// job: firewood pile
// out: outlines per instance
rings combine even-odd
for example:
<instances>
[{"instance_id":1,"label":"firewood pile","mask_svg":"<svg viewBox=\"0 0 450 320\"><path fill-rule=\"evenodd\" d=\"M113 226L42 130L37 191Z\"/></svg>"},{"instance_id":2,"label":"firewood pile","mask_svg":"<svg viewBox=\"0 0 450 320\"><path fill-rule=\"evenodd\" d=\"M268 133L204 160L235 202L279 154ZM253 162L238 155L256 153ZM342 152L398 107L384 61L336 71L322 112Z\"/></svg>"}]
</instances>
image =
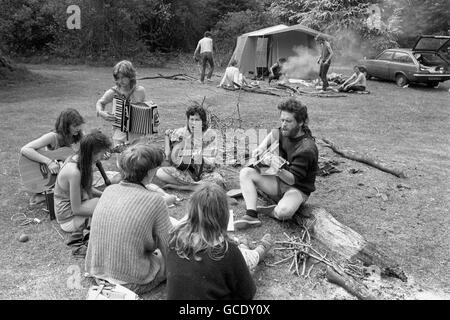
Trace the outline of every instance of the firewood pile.
<instances>
[{"instance_id":1,"label":"firewood pile","mask_svg":"<svg viewBox=\"0 0 450 320\"><path fill-rule=\"evenodd\" d=\"M288 269L289 272L305 279L309 278L313 269L317 264L322 263L334 270L337 274L342 275L346 274L358 280L362 280L365 276L366 267L359 264L347 261L344 265L336 261L331 257L328 256L328 252L323 253L314 247L311 241L311 237L310 230L315 221L311 220L307 222L303 222L299 236L290 236L285 233L286 240L274 242L280 246L274 248L275 251L283 253L284 258L273 263L267 263L265 264L271 267L289 262L290 262Z\"/></svg>"}]
</instances>

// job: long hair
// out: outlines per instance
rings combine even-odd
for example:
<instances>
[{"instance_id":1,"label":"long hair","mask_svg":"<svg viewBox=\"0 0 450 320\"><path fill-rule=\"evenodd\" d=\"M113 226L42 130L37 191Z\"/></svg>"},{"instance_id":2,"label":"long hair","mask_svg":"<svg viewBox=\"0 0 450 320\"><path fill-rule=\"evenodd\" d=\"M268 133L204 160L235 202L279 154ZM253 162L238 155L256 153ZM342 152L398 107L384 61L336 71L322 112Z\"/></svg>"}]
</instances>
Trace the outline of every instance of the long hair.
<instances>
[{"instance_id":1,"label":"long hair","mask_svg":"<svg viewBox=\"0 0 450 320\"><path fill-rule=\"evenodd\" d=\"M112 143L108 137L99 131L97 130L88 134L83 137L80 143L80 147L78 153L78 159L77 166L81 173L81 188L84 189L90 196L93 178L92 174L93 156L102 151L106 151L111 148Z\"/></svg>"},{"instance_id":2,"label":"long hair","mask_svg":"<svg viewBox=\"0 0 450 320\"><path fill-rule=\"evenodd\" d=\"M136 70L130 61L126 60L122 60L115 65L113 69L113 76L115 80L117 80L120 72L121 75L130 79L130 88L131 88L135 87L137 82L136 79Z\"/></svg>"},{"instance_id":3,"label":"long hair","mask_svg":"<svg viewBox=\"0 0 450 320\"><path fill-rule=\"evenodd\" d=\"M190 115L191 116L197 114L199 115L202 121L202 132L204 132L208 129L209 125L207 119L207 115L206 111L202 106L198 105L193 105L189 107L188 107L186 111L187 122L187 126L190 131L188 123Z\"/></svg>"},{"instance_id":4,"label":"long hair","mask_svg":"<svg viewBox=\"0 0 450 320\"><path fill-rule=\"evenodd\" d=\"M71 131L70 129L71 125L78 126L86 122L77 110L72 108L68 108L60 113L55 123L55 132L57 133L60 140L60 146L69 146L74 143L76 143L81 140L82 136L81 129L77 135L71 135Z\"/></svg>"},{"instance_id":5,"label":"long hair","mask_svg":"<svg viewBox=\"0 0 450 320\"><path fill-rule=\"evenodd\" d=\"M119 160L119 166L124 180L134 183L141 183L143 179L147 176L149 170L159 167L164 159L164 154L163 150L155 146L146 144L142 142L139 142L130 146L121 153Z\"/></svg>"},{"instance_id":6,"label":"long hair","mask_svg":"<svg viewBox=\"0 0 450 320\"><path fill-rule=\"evenodd\" d=\"M308 126L309 120L307 109L306 105L305 105L300 101L294 98L290 98L278 104L278 110L293 113L294 117L298 123L303 122L302 127L301 127L305 134L313 139L312 133Z\"/></svg>"},{"instance_id":7,"label":"long hair","mask_svg":"<svg viewBox=\"0 0 450 320\"><path fill-rule=\"evenodd\" d=\"M227 234L227 228L229 217L228 201L224 190L216 184L209 183L204 185L194 192L190 200L187 219L178 225L171 234L170 247L174 249L179 257L189 259L192 257L197 261L201 260L199 253L205 251L212 260L219 260L223 258L228 249L228 243L230 240Z\"/></svg>"}]
</instances>

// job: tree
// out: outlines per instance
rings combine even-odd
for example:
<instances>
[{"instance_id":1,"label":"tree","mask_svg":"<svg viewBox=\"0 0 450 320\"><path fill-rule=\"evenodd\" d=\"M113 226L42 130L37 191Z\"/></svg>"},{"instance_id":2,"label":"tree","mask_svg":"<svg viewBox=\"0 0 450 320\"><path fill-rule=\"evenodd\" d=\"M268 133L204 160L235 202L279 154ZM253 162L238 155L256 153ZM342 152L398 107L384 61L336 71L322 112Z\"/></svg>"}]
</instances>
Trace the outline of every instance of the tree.
<instances>
[{"instance_id":1,"label":"tree","mask_svg":"<svg viewBox=\"0 0 450 320\"><path fill-rule=\"evenodd\" d=\"M237 12L232 12L225 15L218 21L213 30L213 36L215 43L216 52L223 57L220 60L228 62L233 52L236 42L237 37L242 34L255 30L271 26L277 24L278 20L269 13L261 9L257 11L248 10Z\"/></svg>"},{"instance_id":2,"label":"tree","mask_svg":"<svg viewBox=\"0 0 450 320\"><path fill-rule=\"evenodd\" d=\"M392 0L393 4L396 5L400 12L400 21L401 35L400 40L403 45L408 47L412 46L419 35L426 34L433 34L450 35L450 24L449 20L450 14L450 2L447 0Z\"/></svg>"},{"instance_id":3,"label":"tree","mask_svg":"<svg viewBox=\"0 0 450 320\"><path fill-rule=\"evenodd\" d=\"M368 7L378 1L371 0L274 0L270 7L271 13L279 18L286 23L290 24L295 23L299 23L311 28L334 36L335 46L347 55L355 52L359 53L354 58L369 54L370 55L383 49L396 46L397 32L396 25L390 21L385 21L379 29L370 28L366 22L369 15Z\"/></svg>"}]
</instances>

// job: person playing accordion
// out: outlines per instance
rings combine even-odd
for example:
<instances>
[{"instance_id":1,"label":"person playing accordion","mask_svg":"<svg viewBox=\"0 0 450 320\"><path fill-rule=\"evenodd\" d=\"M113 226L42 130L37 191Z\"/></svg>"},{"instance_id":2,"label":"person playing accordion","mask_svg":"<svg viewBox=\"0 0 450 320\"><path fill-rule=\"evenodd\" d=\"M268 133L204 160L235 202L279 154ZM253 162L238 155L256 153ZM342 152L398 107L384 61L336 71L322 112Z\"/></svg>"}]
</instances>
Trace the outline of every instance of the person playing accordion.
<instances>
[{"instance_id":1,"label":"person playing accordion","mask_svg":"<svg viewBox=\"0 0 450 320\"><path fill-rule=\"evenodd\" d=\"M146 101L146 95L144 87L137 85L136 80L136 71L131 62L126 60L123 60L116 64L113 69L113 75L116 86L113 87L107 90L101 98L97 101L96 106L97 115L113 125L112 129L112 135L113 145L116 146L139 138L142 135L125 132L113 124L116 120L116 104L113 99L129 101L132 103L142 103ZM110 112L105 111L106 105L112 103L112 111Z\"/></svg>"},{"instance_id":2,"label":"person playing accordion","mask_svg":"<svg viewBox=\"0 0 450 320\"><path fill-rule=\"evenodd\" d=\"M318 168L318 150L308 125L307 107L293 97L277 105L280 112L280 128L271 132L253 152L248 166L243 168L240 172L240 187L246 206L246 214L235 222L235 229L244 229L254 226L260 226L261 222L258 218L258 214L265 214L273 218L280 220L290 219L307 200L315 188L316 173ZM257 206L257 188L278 203L270 206ZM262 165L270 166L265 171Z\"/></svg>"}]
</instances>

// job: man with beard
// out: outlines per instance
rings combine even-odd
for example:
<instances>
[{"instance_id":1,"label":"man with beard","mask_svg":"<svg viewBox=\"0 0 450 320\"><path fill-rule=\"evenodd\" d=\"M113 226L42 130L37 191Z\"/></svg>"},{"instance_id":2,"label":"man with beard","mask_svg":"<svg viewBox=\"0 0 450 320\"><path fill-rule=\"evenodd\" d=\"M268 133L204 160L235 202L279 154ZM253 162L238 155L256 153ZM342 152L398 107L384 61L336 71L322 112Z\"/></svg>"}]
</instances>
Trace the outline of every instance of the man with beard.
<instances>
[{"instance_id":1,"label":"man with beard","mask_svg":"<svg viewBox=\"0 0 450 320\"><path fill-rule=\"evenodd\" d=\"M246 204L246 214L240 219L235 221L235 229L244 229L254 226L260 226L261 222L258 218L258 213L265 214L280 221L290 219L307 200L309 196L315 189L315 180L318 167L318 150L308 125L307 107L298 100L291 98L279 104L281 126L278 130L273 130L253 152L250 165L242 169L240 173L240 181L241 191ZM257 205L257 188L278 203L275 205L262 207ZM258 166L261 163L267 165L277 174L273 175L263 174ZM278 155L268 151L278 144Z\"/></svg>"}]
</instances>

